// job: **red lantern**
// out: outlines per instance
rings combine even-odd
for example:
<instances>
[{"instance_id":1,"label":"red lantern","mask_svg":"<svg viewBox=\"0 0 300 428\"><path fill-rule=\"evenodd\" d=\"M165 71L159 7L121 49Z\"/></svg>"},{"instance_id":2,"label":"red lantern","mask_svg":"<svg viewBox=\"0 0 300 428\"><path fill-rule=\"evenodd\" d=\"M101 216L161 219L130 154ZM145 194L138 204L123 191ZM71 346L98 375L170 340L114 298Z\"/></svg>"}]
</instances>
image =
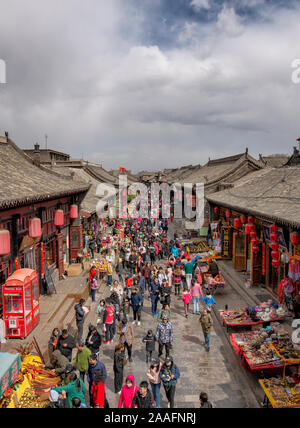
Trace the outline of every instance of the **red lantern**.
<instances>
[{"instance_id":1,"label":"red lantern","mask_svg":"<svg viewBox=\"0 0 300 428\"><path fill-rule=\"evenodd\" d=\"M232 211L227 210L225 214L227 219L230 219L232 215L231 212Z\"/></svg>"},{"instance_id":2,"label":"red lantern","mask_svg":"<svg viewBox=\"0 0 300 428\"><path fill-rule=\"evenodd\" d=\"M252 224L252 222L253 224L255 220L253 216L249 216L248 218L248 222Z\"/></svg>"},{"instance_id":3,"label":"red lantern","mask_svg":"<svg viewBox=\"0 0 300 428\"><path fill-rule=\"evenodd\" d=\"M252 239L256 239L257 237L257 233L253 231L250 233L250 238Z\"/></svg>"},{"instance_id":4,"label":"red lantern","mask_svg":"<svg viewBox=\"0 0 300 428\"><path fill-rule=\"evenodd\" d=\"M277 225L271 225L270 228L271 233L277 233L278 232L278 228Z\"/></svg>"},{"instance_id":5,"label":"red lantern","mask_svg":"<svg viewBox=\"0 0 300 428\"><path fill-rule=\"evenodd\" d=\"M7 230L0 230L0 256L4 256L10 254L11 249L10 246L10 232Z\"/></svg>"},{"instance_id":6,"label":"red lantern","mask_svg":"<svg viewBox=\"0 0 300 428\"><path fill-rule=\"evenodd\" d=\"M253 247L257 247L259 243L260 242L256 239L253 239L251 242L251 243Z\"/></svg>"},{"instance_id":7,"label":"red lantern","mask_svg":"<svg viewBox=\"0 0 300 428\"><path fill-rule=\"evenodd\" d=\"M28 233L29 237L34 238L40 238L42 234L41 221L39 218L34 218L29 220L28 229Z\"/></svg>"},{"instance_id":8,"label":"red lantern","mask_svg":"<svg viewBox=\"0 0 300 428\"><path fill-rule=\"evenodd\" d=\"M246 216L242 215L240 218L242 224L245 225L247 223L247 219Z\"/></svg>"},{"instance_id":9,"label":"red lantern","mask_svg":"<svg viewBox=\"0 0 300 428\"><path fill-rule=\"evenodd\" d=\"M260 250L261 249L257 246L255 246L252 248L252 252L255 254L258 254Z\"/></svg>"},{"instance_id":10,"label":"red lantern","mask_svg":"<svg viewBox=\"0 0 300 428\"><path fill-rule=\"evenodd\" d=\"M300 234L297 232L292 232L290 235L290 239L292 244L295 245L299 245L300 243Z\"/></svg>"},{"instance_id":11,"label":"red lantern","mask_svg":"<svg viewBox=\"0 0 300 428\"><path fill-rule=\"evenodd\" d=\"M275 268L279 268L280 266L280 260L278 259L273 259L272 262L273 267Z\"/></svg>"},{"instance_id":12,"label":"red lantern","mask_svg":"<svg viewBox=\"0 0 300 428\"><path fill-rule=\"evenodd\" d=\"M279 238L277 233L274 233L270 235L270 237L271 241L276 242L277 242Z\"/></svg>"},{"instance_id":13,"label":"red lantern","mask_svg":"<svg viewBox=\"0 0 300 428\"><path fill-rule=\"evenodd\" d=\"M270 246L273 251L277 251L279 248L279 243L277 242L272 242Z\"/></svg>"},{"instance_id":14,"label":"red lantern","mask_svg":"<svg viewBox=\"0 0 300 428\"><path fill-rule=\"evenodd\" d=\"M280 252L278 251L272 251L271 254L272 259L275 259L276 260L280 258Z\"/></svg>"},{"instance_id":15,"label":"red lantern","mask_svg":"<svg viewBox=\"0 0 300 428\"><path fill-rule=\"evenodd\" d=\"M251 224L250 227L251 227L251 231L254 232L256 231L256 225L255 224Z\"/></svg>"},{"instance_id":16,"label":"red lantern","mask_svg":"<svg viewBox=\"0 0 300 428\"><path fill-rule=\"evenodd\" d=\"M234 218L234 226L236 229L240 229L242 226L242 224L240 218L236 218L235 220Z\"/></svg>"},{"instance_id":17,"label":"red lantern","mask_svg":"<svg viewBox=\"0 0 300 428\"><path fill-rule=\"evenodd\" d=\"M246 224L245 229L245 231L246 235L250 235L251 231L252 231L251 228L251 224Z\"/></svg>"},{"instance_id":18,"label":"red lantern","mask_svg":"<svg viewBox=\"0 0 300 428\"><path fill-rule=\"evenodd\" d=\"M54 223L56 227L60 227L64 225L64 214L63 210L56 210L54 214Z\"/></svg>"},{"instance_id":19,"label":"red lantern","mask_svg":"<svg viewBox=\"0 0 300 428\"><path fill-rule=\"evenodd\" d=\"M214 208L214 212L217 216L218 215L220 211L218 207L216 207Z\"/></svg>"},{"instance_id":20,"label":"red lantern","mask_svg":"<svg viewBox=\"0 0 300 428\"><path fill-rule=\"evenodd\" d=\"M78 217L78 205L71 205L70 207L70 211L69 215L71 219L77 219Z\"/></svg>"}]
</instances>

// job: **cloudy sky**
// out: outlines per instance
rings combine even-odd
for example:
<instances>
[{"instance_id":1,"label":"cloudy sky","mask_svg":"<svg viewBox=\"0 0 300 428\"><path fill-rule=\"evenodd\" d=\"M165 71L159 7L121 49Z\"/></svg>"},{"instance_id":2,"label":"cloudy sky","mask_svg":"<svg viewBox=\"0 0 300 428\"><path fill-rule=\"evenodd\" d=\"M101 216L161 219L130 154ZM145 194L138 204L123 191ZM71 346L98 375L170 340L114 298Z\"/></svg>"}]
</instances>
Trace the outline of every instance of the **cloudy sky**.
<instances>
[{"instance_id":1,"label":"cloudy sky","mask_svg":"<svg viewBox=\"0 0 300 428\"><path fill-rule=\"evenodd\" d=\"M0 84L0 134L7 130L14 141L23 148L31 148L36 141L45 148L44 134L48 134L48 147L67 152L74 157L102 163L105 169L127 167L135 171L159 169L207 162L208 158L219 157L243 152L247 146L252 154L290 153L300 134L300 85L292 82L292 62L300 56L300 0L108 0L26 0L26 4L20 0L0 0L0 59L5 60L7 71L7 84Z\"/></svg>"}]
</instances>

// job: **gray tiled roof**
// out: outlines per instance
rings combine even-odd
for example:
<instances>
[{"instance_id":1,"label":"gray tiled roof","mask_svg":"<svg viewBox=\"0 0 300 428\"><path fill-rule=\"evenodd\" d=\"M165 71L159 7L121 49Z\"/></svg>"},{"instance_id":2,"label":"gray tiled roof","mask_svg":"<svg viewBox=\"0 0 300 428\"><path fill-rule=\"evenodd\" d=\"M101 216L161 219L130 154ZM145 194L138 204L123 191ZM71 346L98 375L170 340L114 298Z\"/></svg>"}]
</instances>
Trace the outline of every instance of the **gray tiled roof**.
<instances>
[{"instance_id":1,"label":"gray tiled roof","mask_svg":"<svg viewBox=\"0 0 300 428\"><path fill-rule=\"evenodd\" d=\"M39 167L34 164L33 160L20 149L10 140L0 136L0 208L2 209L14 207L41 201L49 200L63 196L68 195L85 192L90 188L86 183L79 183L50 171L43 167Z\"/></svg>"},{"instance_id":2,"label":"gray tiled roof","mask_svg":"<svg viewBox=\"0 0 300 428\"><path fill-rule=\"evenodd\" d=\"M207 200L215 204L229 208L293 226L300 227L300 167L284 167L280 168L269 168L252 173L247 177L235 183L233 188L222 191L207 196Z\"/></svg>"}]
</instances>

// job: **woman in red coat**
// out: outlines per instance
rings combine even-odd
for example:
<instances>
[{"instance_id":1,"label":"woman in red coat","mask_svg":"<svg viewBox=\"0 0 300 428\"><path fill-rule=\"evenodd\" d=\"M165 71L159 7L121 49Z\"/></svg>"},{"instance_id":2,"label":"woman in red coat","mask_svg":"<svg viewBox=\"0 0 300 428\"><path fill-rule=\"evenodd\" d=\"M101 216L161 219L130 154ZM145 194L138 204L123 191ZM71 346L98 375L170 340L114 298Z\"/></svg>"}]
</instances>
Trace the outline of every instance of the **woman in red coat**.
<instances>
[{"instance_id":1,"label":"woman in red coat","mask_svg":"<svg viewBox=\"0 0 300 428\"><path fill-rule=\"evenodd\" d=\"M95 375L94 380L91 387L91 392L93 407L96 408L104 408L105 402L105 381L102 370L97 370L96 372L95 370Z\"/></svg>"}]
</instances>

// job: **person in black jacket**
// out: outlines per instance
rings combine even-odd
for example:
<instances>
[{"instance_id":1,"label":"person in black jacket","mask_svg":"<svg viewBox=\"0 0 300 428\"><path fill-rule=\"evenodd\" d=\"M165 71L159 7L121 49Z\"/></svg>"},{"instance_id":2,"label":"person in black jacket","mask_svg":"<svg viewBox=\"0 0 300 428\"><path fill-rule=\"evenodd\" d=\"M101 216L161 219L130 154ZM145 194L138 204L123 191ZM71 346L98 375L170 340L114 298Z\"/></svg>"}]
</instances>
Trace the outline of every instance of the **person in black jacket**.
<instances>
[{"instance_id":1,"label":"person in black jacket","mask_svg":"<svg viewBox=\"0 0 300 428\"><path fill-rule=\"evenodd\" d=\"M147 381L142 381L139 387L139 391L135 394L133 401L133 407L142 408L154 408L152 395L149 389L149 385Z\"/></svg>"},{"instance_id":2,"label":"person in black jacket","mask_svg":"<svg viewBox=\"0 0 300 428\"><path fill-rule=\"evenodd\" d=\"M63 330L61 335L58 341L58 344L57 348L71 363L72 357L72 352L76 345L75 339L70 335L69 334L67 330Z\"/></svg>"},{"instance_id":3,"label":"person in black jacket","mask_svg":"<svg viewBox=\"0 0 300 428\"><path fill-rule=\"evenodd\" d=\"M156 340L152 330L149 330L147 334L143 339L143 343L146 343L146 363L148 363L152 358L152 354L155 350L155 342Z\"/></svg>"},{"instance_id":4,"label":"person in black jacket","mask_svg":"<svg viewBox=\"0 0 300 428\"><path fill-rule=\"evenodd\" d=\"M89 327L89 332L86 340L86 344L87 348L91 350L92 354L98 354L99 352L102 341L101 335L100 335L95 326L91 325Z\"/></svg>"},{"instance_id":5,"label":"person in black jacket","mask_svg":"<svg viewBox=\"0 0 300 428\"><path fill-rule=\"evenodd\" d=\"M120 344L119 344L115 346L114 359L114 363L113 367L114 373L114 384L115 392L116 394L121 392L123 384L123 379L124 375L123 373L125 364L126 366L127 360L125 354L125 349L124 345Z\"/></svg>"},{"instance_id":6,"label":"person in black jacket","mask_svg":"<svg viewBox=\"0 0 300 428\"><path fill-rule=\"evenodd\" d=\"M77 338L77 339L79 343L82 339L85 316L85 313L83 309L84 303L85 305L85 300L83 299L81 299L79 303L75 305L74 310L75 308L76 322L76 323L78 331Z\"/></svg>"}]
</instances>

